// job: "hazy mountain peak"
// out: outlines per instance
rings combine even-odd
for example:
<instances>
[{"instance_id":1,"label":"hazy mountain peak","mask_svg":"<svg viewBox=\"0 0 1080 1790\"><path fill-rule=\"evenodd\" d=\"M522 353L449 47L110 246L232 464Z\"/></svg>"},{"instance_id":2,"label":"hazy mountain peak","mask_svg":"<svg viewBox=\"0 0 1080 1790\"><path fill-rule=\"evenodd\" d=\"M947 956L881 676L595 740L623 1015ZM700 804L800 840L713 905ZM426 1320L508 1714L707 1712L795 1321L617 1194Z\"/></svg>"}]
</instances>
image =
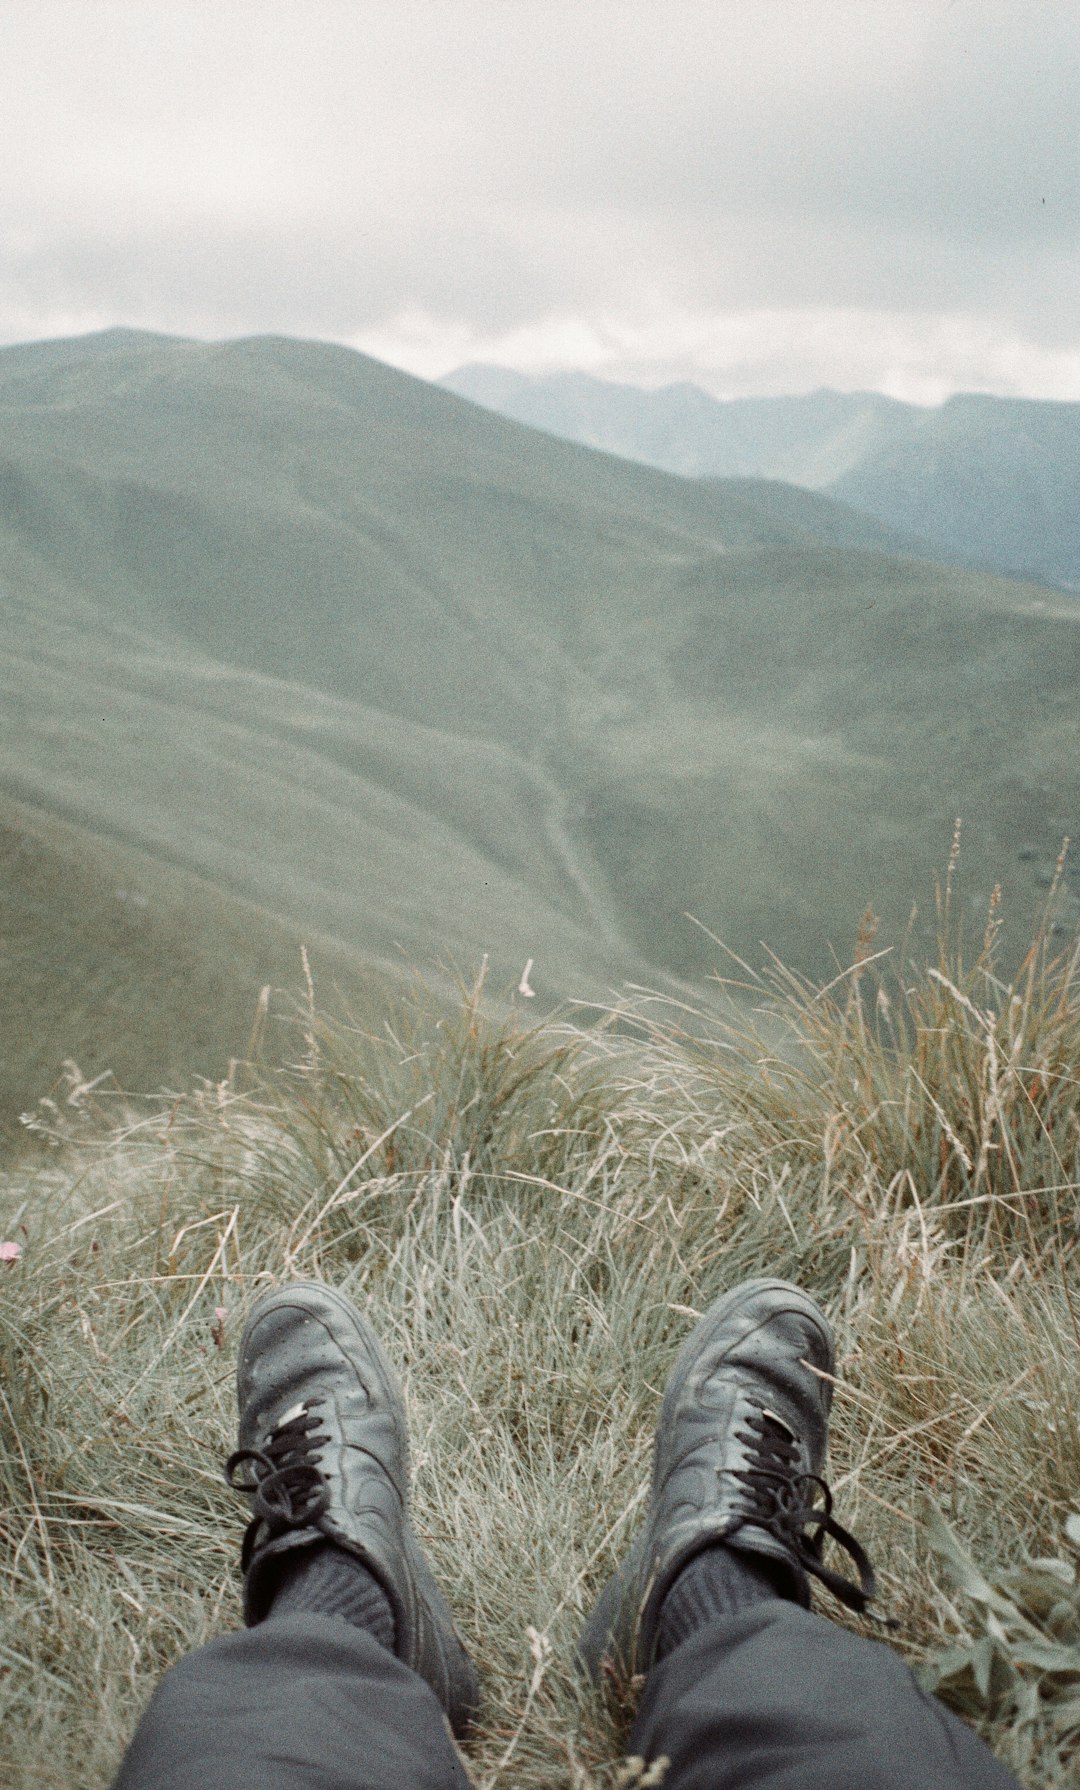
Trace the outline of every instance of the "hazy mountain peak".
<instances>
[{"instance_id":1,"label":"hazy mountain peak","mask_svg":"<svg viewBox=\"0 0 1080 1790\"><path fill-rule=\"evenodd\" d=\"M914 406L874 392L840 392L826 387L805 395L717 400L693 386L670 386L651 391L582 377L575 386L563 376L526 378L503 370L464 367L442 381L449 388L534 427L688 477L778 479L831 495L865 511L932 554L1080 591L1080 533L1076 497L1080 476L1080 405L957 393L938 406Z\"/></svg>"}]
</instances>

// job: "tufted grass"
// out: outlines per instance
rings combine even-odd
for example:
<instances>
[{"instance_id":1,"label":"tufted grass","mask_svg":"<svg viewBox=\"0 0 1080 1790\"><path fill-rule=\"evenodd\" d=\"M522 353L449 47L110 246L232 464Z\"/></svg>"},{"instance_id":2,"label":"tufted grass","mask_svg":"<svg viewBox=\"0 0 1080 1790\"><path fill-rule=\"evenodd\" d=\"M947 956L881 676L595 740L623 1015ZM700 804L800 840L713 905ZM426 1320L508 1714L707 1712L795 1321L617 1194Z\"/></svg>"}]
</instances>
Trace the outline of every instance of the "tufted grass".
<instances>
[{"instance_id":1,"label":"tufted grass","mask_svg":"<svg viewBox=\"0 0 1080 1790\"><path fill-rule=\"evenodd\" d=\"M606 1704L574 1674L571 1648L583 1615L642 1514L657 1401L677 1345L714 1297L749 1274L780 1274L805 1284L829 1311L839 1343L829 1475L841 1517L869 1547L902 1652L978 1723L1002 1758L1039 1790L1073 1781L1080 1733L1080 1610L1075 1587L1080 1473L1080 1293L1076 1286L1080 1160L1080 958L1040 933L1018 975L1004 985L994 971L995 914L970 965L956 934L946 885L939 960L894 971L875 955L868 921L849 971L818 989L778 966L752 983L757 1012L740 1025L639 990L601 1017L570 1011L533 1027L513 1008L491 1015L477 984L449 1017L418 989L377 1035L328 1026L309 1005L294 1018L292 1063L273 1073L255 1066L172 1101L116 1110L73 1072L67 1104L41 1109L38 1163L21 1165L0 1191L1 1235L22 1245L19 1261L0 1265L0 1765L13 1790L106 1785L159 1673L183 1652L238 1621L237 1552L245 1514L220 1478L234 1436L233 1358L246 1308L265 1287L292 1276L325 1277L365 1307L400 1367L411 1415L415 1518L482 1671L485 1707L466 1759L477 1784L609 1790L623 1748L626 1707ZM1061 1592L995 1638L980 1584L1029 1582L1042 1569ZM1056 1672L1020 1657L1034 1632L1066 1649ZM817 1607L859 1626L824 1596Z\"/></svg>"}]
</instances>

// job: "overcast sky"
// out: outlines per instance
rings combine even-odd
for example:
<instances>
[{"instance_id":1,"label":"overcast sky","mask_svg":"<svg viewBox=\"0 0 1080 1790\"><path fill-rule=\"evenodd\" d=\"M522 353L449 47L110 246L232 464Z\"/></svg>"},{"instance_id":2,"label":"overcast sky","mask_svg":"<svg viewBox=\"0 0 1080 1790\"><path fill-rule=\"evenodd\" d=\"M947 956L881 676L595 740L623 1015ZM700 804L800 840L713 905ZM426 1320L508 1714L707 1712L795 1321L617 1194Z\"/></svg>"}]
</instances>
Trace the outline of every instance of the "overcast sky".
<instances>
[{"instance_id":1,"label":"overcast sky","mask_svg":"<svg viewBox=\"0 0 1080 1790\"><path fill-rule=\"evenodd\" d=\"M4 0L0 13L0 342L129 325L208 338L275 331L344 341L428 377L475 359L536 371L570 367L644 384L692 378L720 396L807 390L826 383L932 402L959 388L1080 400L1080 4L1072 0L458 0Z\"/></svg>"}]
</instances>

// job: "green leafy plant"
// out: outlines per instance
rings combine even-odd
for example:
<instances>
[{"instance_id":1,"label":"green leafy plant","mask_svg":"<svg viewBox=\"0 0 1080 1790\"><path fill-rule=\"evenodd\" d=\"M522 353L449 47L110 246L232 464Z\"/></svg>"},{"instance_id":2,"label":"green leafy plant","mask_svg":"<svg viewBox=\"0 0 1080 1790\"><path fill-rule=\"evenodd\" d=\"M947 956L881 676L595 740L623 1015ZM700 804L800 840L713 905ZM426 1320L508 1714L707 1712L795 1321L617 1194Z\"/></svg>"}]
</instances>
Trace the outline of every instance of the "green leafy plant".
<instances>
[{"instance_id":1,"label":"green leafy plant","mask_svg":"<svg viewBox=\"0 0 1080 1790\"><path fill-rule=\"evenodd\" d=\"M928 1505L927 1536L958 1594L961 1627L954 1640L926 1660L918 1673L921 1684L974 1724L987 1719L1010 1724L1015 1738L1030 1753L1036 1743L1052 1748L1060 1765L1080 1754L1080 1512L1065 1518L1062 1554L1032 1559L990 1577L976 1563L934 1504Z\"/></svg>"}]
</instances>

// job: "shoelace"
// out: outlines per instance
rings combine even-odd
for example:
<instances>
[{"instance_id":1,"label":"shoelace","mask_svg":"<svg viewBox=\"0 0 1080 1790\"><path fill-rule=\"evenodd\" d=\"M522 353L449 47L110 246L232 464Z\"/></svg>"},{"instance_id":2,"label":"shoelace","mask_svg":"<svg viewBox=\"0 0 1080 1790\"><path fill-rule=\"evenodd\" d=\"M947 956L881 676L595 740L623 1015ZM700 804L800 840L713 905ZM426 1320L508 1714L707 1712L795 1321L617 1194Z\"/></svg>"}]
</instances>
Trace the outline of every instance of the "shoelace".
<instances>
[{"instance_id":1,"label":"shoelace","mask_svg":"<svg viewBox=\"0 0 1080 1790\"><path fill-rule=\"evenodd\" d=\"M239 1449L230 1456L225 1466L225 1478L230 1487L253 1497L253 1516L244 1536L240 1568L246 1572L260 1527L265 1524L270 1539L290 1529L311 1526L329 1507L329 1491L320 1467L319 1449L332 1441L329 1433L320 1433L321 1419L312 1413L326 1401L315 1397L294 1408L280 1421L262 1449ZM243 1464L251 1463L251 1480L244 1482L234 1476Z\"/></svg>"},{"instance_id":2,"label":"shoelace","mask_svg":"<svg viewBox=\"0 0 1080 1790\"><path fill-rule=\"evenodd\" d=\"M846 1607L863 1614L876 1595L875 1572L859 1541L832 1516L833 1500L830 1488L819 1475L798 1471L798 1437L773 1413L764 1408L746 1420L747 1429L735 1433L754 1453L754 1466L730 1470L751 1494L747 1519L766 1529L792 1551L803 1568L825 1585ZM824 1564L821 1556L826 1535L831 1537L846 1551L859 1574L858 1585ZM870 1617L889 1627L898 1626L893 1618ZM819 1493L823 1503L814 1502Z\"/></svg>"}]
</instances>

